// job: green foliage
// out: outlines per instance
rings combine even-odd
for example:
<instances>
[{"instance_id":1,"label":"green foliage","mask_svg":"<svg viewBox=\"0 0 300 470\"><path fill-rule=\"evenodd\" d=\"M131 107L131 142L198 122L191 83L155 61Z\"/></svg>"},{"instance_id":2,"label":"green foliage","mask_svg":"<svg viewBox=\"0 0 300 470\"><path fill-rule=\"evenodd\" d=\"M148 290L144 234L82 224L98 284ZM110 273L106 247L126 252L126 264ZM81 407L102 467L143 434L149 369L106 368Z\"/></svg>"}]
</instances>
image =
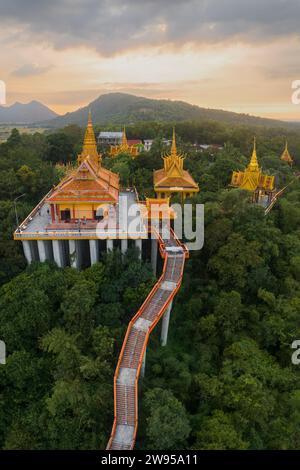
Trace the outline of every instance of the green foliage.
<instances>
[{"instance_id":1,"label":"green foliage","mask_svg":"<svg viewBox=\"0 0 300 470\"><path fill-rule=\"evenodd\" d=\"M247 443L242 440L231 421L230 417L221 411L215 410L211 417L206 417L203 421L201 428L196 437L196 442L193 448L200 450L224 450L245 449L248 447Z\"/></svg>"},{"instance_id":2,"label":"green foliage","mask_svg":"<svg viewBox=\"0 0 300 470\"><path fill-rule=\"evenodd\" d=\"M153 281L150 266L141 264L136 253L129 251L127 258L116 253L106 255L106 264L98 263L81 272L70 268L60 269L48 263L34 263L24 272L2 286L0 293L0 338L6 342L8 355L6 367L0 367L0 447L4 449L86 449L105 448L113 417L113 375L117 357L116 340L121 341L127 319L123 320L123 316L133 316L135 307L123 300L128 297L128 288L146 297ZM115 304L105 300L107 291L115 291ZM147 289L140 275L142 271L148 283ZM115 311L117 315L109 315Z\"/></svg>"},{"instance_id":3,"label":"green foliage","mask_svg":"<svg viewBox=\"0 0 300 470\"><path fill-rule=\"evenodd\" d=\"M146 393L144 399L144 405L147 410L148 408L149 415L147 419L147 439L146 443L147 449L164 450L183 448L190 431L190 427L187 415L183 406L173 395L170 391L157 388L154 389Z\"/></svg>"}]
</instances>

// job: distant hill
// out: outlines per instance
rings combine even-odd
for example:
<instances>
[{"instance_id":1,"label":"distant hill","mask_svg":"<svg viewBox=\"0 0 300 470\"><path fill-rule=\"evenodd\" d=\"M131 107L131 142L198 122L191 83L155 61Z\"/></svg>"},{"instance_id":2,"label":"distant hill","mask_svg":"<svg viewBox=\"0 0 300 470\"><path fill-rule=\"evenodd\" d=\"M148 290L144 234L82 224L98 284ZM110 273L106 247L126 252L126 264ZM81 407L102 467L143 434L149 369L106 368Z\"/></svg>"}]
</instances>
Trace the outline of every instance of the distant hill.
<instances>
[{"instance_id":1,"label":"distant hill","mask_svg":"<svg viewBox=\"0 0 300 470\"><path fill-rule=\"evenodd\" d=\"M42 121L49 120L59 115L41 103L37 101L31 101L30 103L24 104L16 102L15 104L6 107L0 106L0 124L34 124Z\"/></svg>"},{"instance_id":2,"label":"distant hill","mask_svg":"<svg viewBox=\"0 0 300 470\"><path fill-rule=\"evenodd\" d=\"M102 95L85 107L81 108L76 111L55 118L49 121L40 124L52 127L63 127L69 124L76 124L82 126L86 125L88 110L91 109L93 117L94 124L117 124L121 125L135 123L141 121L165 121L208 120L212 120L234 124L238 124L275 127L273 126L300 128L300 123L288 123L277 120L263 118L220 110L204 108L181 101L174 101L163 99L153 99L122 93L110 93Z\"/></svg>"}]
</instances>

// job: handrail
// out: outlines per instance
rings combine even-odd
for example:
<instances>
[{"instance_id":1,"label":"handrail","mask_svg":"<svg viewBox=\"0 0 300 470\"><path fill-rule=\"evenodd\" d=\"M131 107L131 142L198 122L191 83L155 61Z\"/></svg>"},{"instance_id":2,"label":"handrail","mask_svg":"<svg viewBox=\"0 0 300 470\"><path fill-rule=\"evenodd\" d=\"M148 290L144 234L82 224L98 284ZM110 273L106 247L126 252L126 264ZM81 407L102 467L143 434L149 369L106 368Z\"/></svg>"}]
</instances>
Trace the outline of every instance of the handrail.
<instances>
[{"instance_id":1,"label":"handrail","mask_svg":"<svg viewBox=\"0 0 300 470\"><path fill-rule=\"evenodd\" d=\"M172 254L168 251L164 240L161 236L159 232L154 229L153 232L157 239L160 246L160 251L163 256L164 260L163 270L161 275L137 312L129 322L125 336L119 356L117 365L114 376L114 420L110 438L108 442L107 449L133 449L135 442L138 424L138 381L143 360L150 334L163 315L166 309L176 294L181 284L185 260L188 256L188 249L178 239L172 230L170 230L170 235L176 246L182 248L181 252ZM154 311L154 316L145 334L142 348L138 356L138 365L129 369L135 370L134 389L134 428L132 434L132 426L127 426L131 433L129 439L122 442L116 439L117 430L118 426L127 428L126 426L118 424L119 417L127 406L127 402L123 404L118 401L117 389L118 381L122 367L122 362L125 358L124 357L125 348L129 342L129 338L137 320L141 318L148 305L149 309L151 300L162 286L169 264L173 262L174 267L177 260L181 261L179 276L172 290L170 290L168 295L161 307L157 307L157 312ZM127 385L123 385L126 391Z\"/></svg>"}]
</instances>

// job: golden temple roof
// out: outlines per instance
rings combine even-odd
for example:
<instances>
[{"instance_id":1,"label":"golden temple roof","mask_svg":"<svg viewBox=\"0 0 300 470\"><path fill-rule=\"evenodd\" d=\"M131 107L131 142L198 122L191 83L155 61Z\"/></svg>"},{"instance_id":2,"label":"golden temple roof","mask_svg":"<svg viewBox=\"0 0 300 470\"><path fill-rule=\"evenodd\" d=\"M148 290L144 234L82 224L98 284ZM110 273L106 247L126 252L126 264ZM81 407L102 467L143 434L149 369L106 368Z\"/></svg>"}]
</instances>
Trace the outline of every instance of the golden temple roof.
<instances>
[{"instance_id":1,"label":"golden temple roof","mask_svg":"<svg viewBox=\"0 0 300 470\"><path fill-rule=\"evenodd\" d=\"M111 203L117 203L119 192L119 176L116 174L102 167L100 163L101 156L98 154L94 132L91 117L91 113L89 112L88 124L85 134L82 152L78 157L79 166L75 169L66 175L64 179L56 186L46 201L51 203L62 202L74 203L77 202L99 202L103 201Z\"/></svg>"},{"instance_id":2,"label":"golden temple roof","mask_svg":"<svg viewBox=\"0 0 300 470\"><path fill-rule=\"evenodd\" d=\"M263 174L259 166L257 158L256 145L256 138L254 137L253 149L252 154L250 161L248 165L244 171L234 171L232 175L231 185L243 189L250 191L254 191L258 189L268 190L270 191L274 189L274 176L271 176Z\"/></svg>"},{"instance_id":3,"label":"golden temple roof","mask_svg":"<svg viewBox=\"0 0 300 470\"><path fill-rule=\"evenodd\" d=\"M88 118L88 122L87 127L85 133L82 151L78 156L78 162L80 163L86 159L84 158L90 157L90 159L94 161L94 162L97 166L100 165L101 161L101 156L98 152L92 121L91 111L89 111Z\"/></svg>"},{"instance_id":4,"label":"golden temple roof","mask_svg":"<svg viewBox=\"0 0 300 470\"><path fill-rule=\"evenodd\" d=\"M117 203L118 201L119 189L119 176L116 174L102 167L96 168L94 161L87 157L75 170L58 184L47 200L47 202L71 202L104 202Z\"/></svg>"},{"instance_id":5,"label":"golden temple roof","mask_svg":"<svg viewBox=\"0 0 300 470\"><path fill-rule=\"evenodd\" d=\"M110 155L113 156L117 156L122 153L126 153L130 154L134 157L138 155L138 148L132 145L129 145L127 139L125 126L124 125L123 131L121 144L112 146L110 148Z\"/></svg>"},{"instance_id":6,"label":"golden temple roof","mask_svg":"<svg viewBox=\"0 0 300 470\"><path fill-rule=\"evenodd\" d=\"M288 143L286 139L286 141L285 148L280 158L284 161L290 164L294 163L293 162L293 159L290 154L288 148Z\"/></svg>"},{"instance_id":7,"label":"golden temple roof","mask_svg":"<svg viewBox=\"0 0 300 470\"><path fill-rule=\"evenodd\" d=\"M146 202L143 204L141 204L141 211L143 218L150 220L166 219L168 220L177 218L177 216L174 210L170 205L170 198L168 197L166 198L146 198Z\"/></svg>"},{"instance_id":8,"label":"golden temple roof","mask_svg":"<svg viewBox=\"0 0 300 470\"><path fill-rule=\"evenodd\" d=\"M171 149L170 153L165 155L163 158L164 162L164 168L159 170L154 171L154 190L160 190L167 189L180 192L199 192L199 187L187 170L184 170L183 165L185 157L177 152L175 129L173 127L173 133Z\"/></svg>"}]
</instances>

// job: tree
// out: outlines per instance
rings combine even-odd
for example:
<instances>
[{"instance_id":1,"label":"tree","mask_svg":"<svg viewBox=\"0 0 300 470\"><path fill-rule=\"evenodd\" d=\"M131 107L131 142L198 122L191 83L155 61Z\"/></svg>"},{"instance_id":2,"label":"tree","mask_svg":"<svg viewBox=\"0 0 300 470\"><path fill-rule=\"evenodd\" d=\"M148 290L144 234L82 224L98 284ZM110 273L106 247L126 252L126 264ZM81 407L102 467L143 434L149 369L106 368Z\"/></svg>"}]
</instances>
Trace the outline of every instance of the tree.
<instances>
[{"instance_id":1,"label":"tree","mask_svg":"<svg viewBox=\"0 0 300 470\"><path fill-rule=\"evenodd\" d=\"M201 431L197 432L195 445L193 445L193 449L206 450L233 450L237 449L240 450L248 448L248 443L243 440L234 426L230 415L226 415L222 410L215 410L211 417L206 417L201 423Z\"/></svg>"},{"instance_id":2,"label":"tree","mask_svg":"<svg viewBox=\"0 0 300 470\"><path fill-rule=\"evenodd\" d=\"M147 411L147 427L146 431L147 441L147 448L158 450L161 449L165 450L183 448L190 432L190 426L186 412L182 404L174 397L172 393L167 390L156 388L147 392L144 398L144 405Z\"/></svg>"}]
</instances>

